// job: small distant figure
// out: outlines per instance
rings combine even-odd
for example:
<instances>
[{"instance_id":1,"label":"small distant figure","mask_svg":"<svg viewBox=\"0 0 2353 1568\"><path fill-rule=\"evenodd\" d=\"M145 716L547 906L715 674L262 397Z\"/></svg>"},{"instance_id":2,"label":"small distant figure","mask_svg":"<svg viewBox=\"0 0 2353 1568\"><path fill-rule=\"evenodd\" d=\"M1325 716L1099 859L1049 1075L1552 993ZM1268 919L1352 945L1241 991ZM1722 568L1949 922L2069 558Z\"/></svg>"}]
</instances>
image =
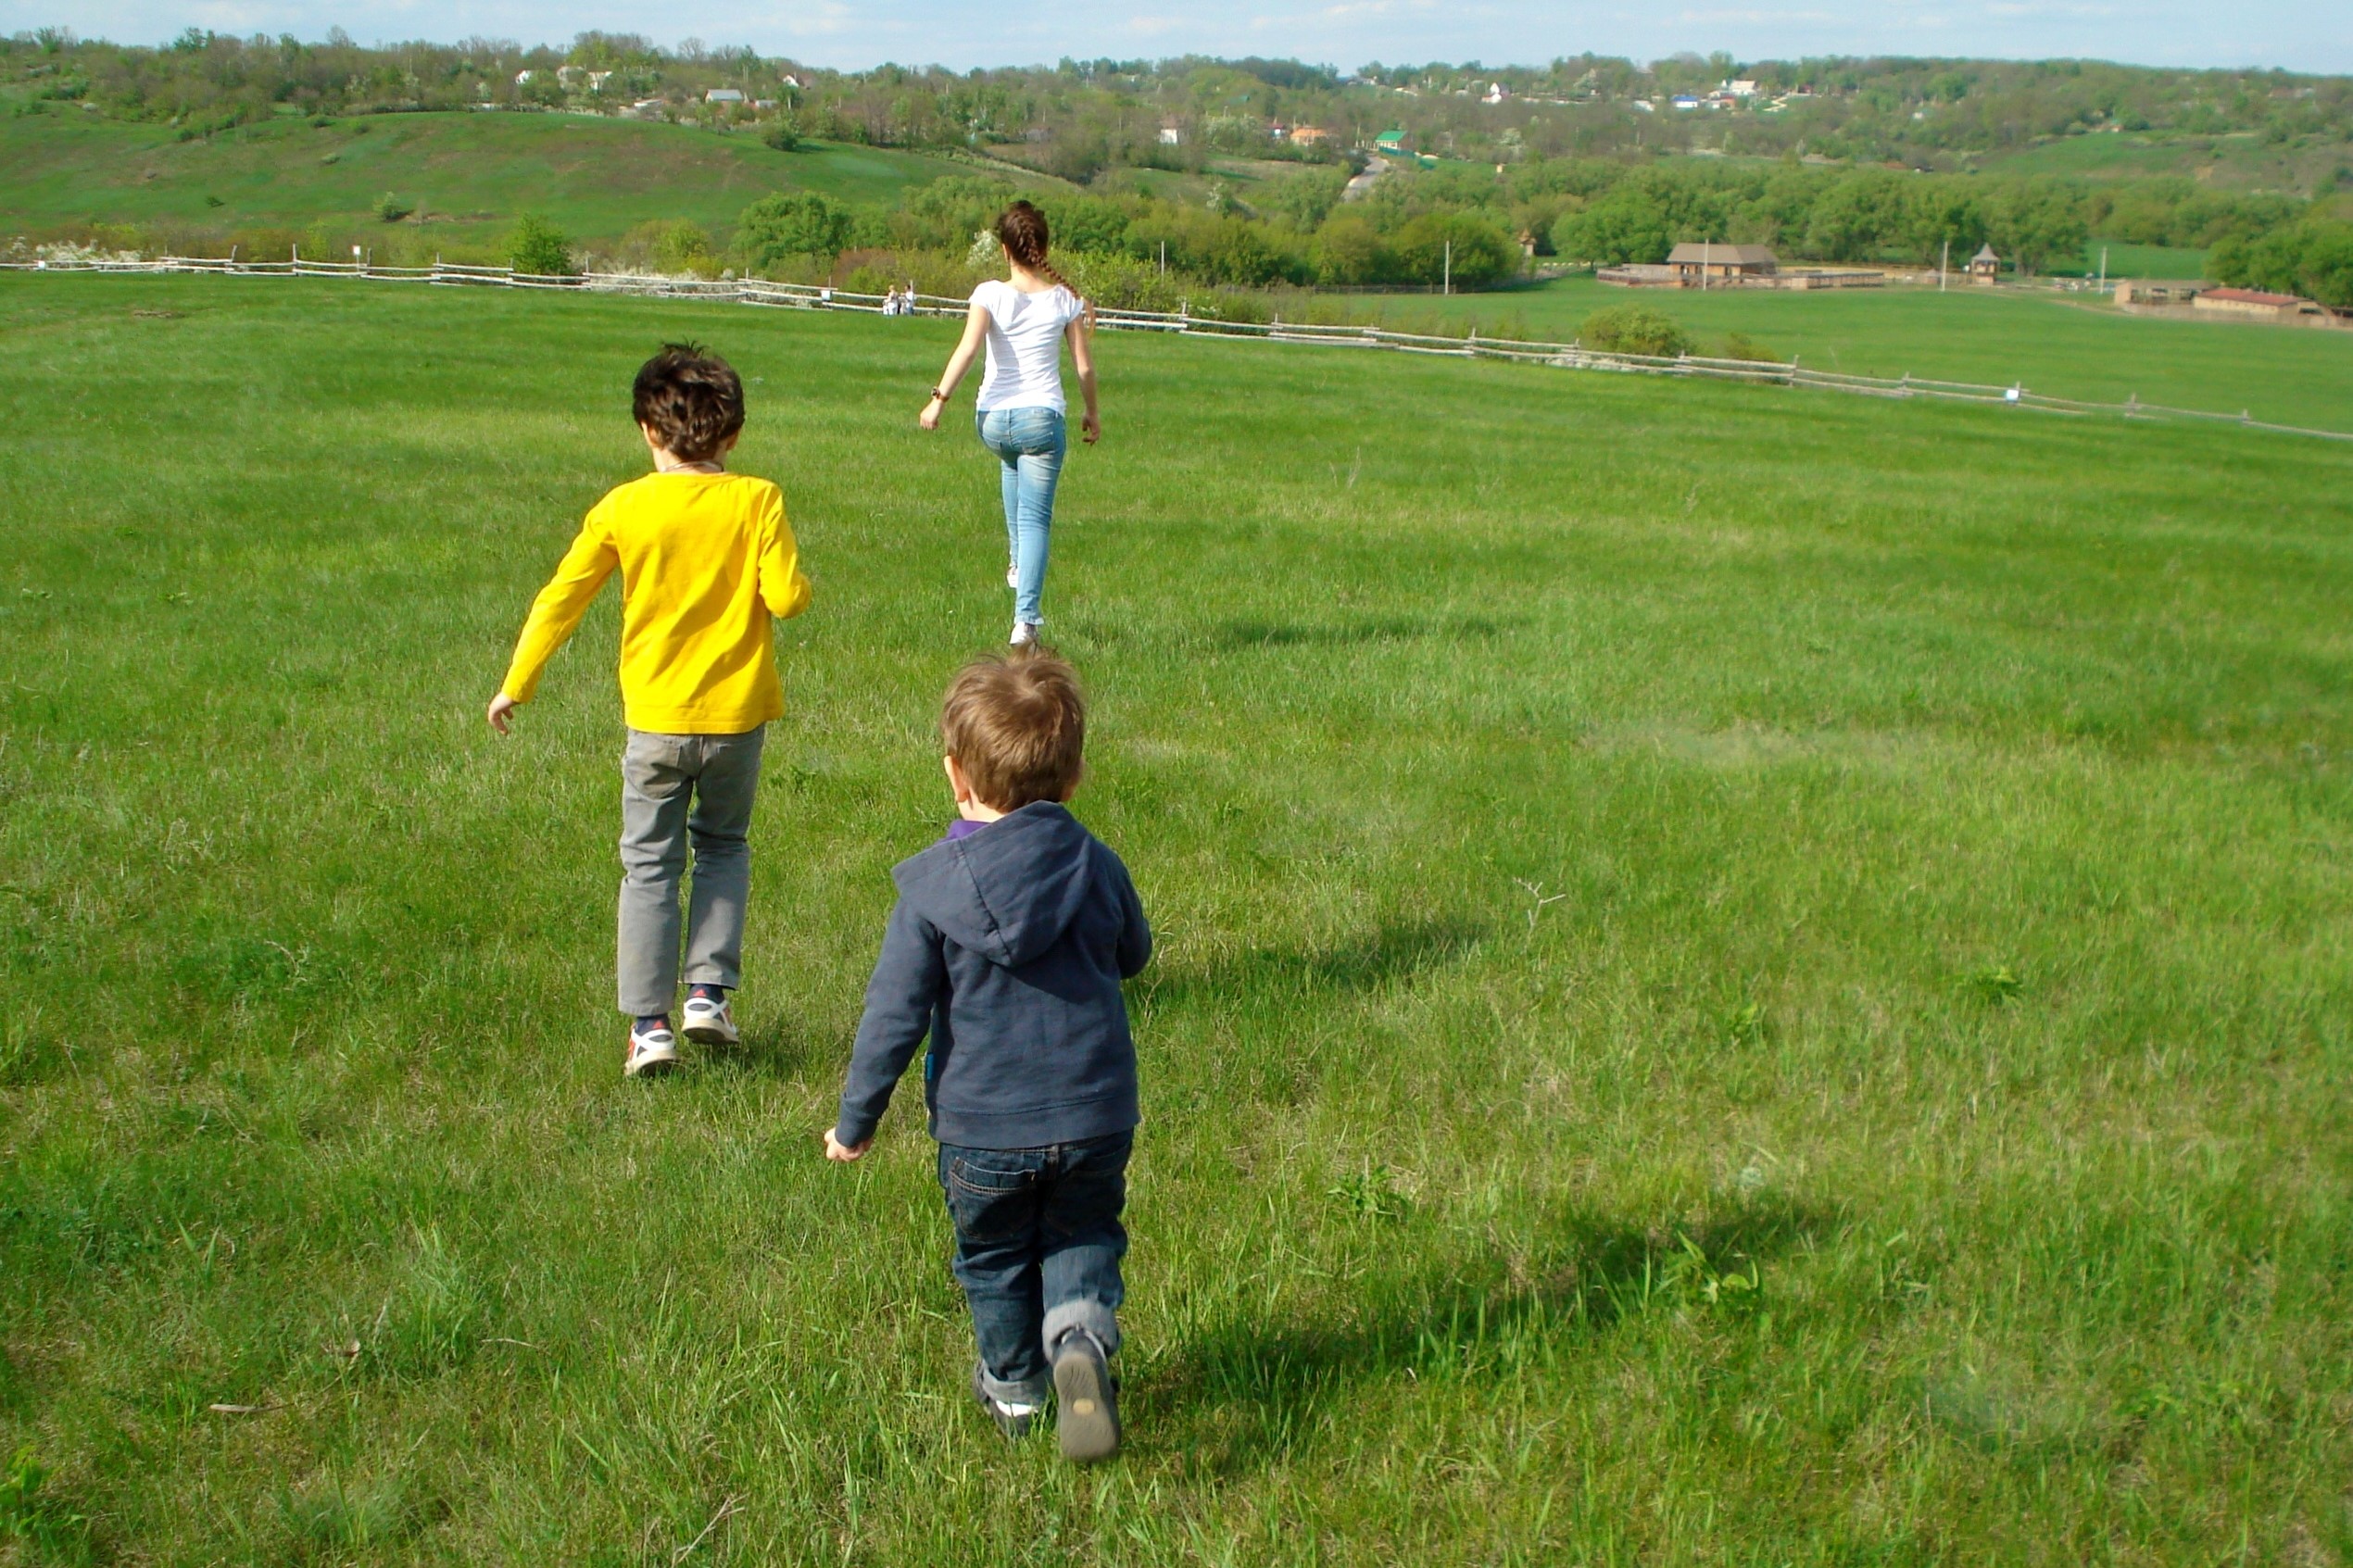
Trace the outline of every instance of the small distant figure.
<instances>
[{"instance_id":1,"label":"small distant figure","mask_svg":"<svg viewBox=\"0 0 2353 1568\"><path fill-rule=\"evenodd\" d=\"M1146 967L1152 938L1126 866L1065 809L1082 778L1084 705L1075 671L1041 649L970 664L948 687L940 722L946 772L959 815L943 840L892 870L899 892L871 982L837 1122L824 1140L829 1160L862 1157L914 1050L930 1036L924 1083L939 1180L956 1238L953 1270L966 1295L979 1348L972 1394L1007 1437L1024 1436L1052 1389L1062 1453L1081 1463L1110 1456L1122 1436L1109 1361L1119 1346L1126 1173L1139 1115L1136 1059L1120 984Z\"/></svg>"},{"instance_id":2,"label":"small distant figure","mask_svg":"<svg viewBox=\"0 0 2353 1568\"><path fill-rule=\"evenodd\" d=\"M894 317L901 314L901 298L898 286L894 283L889 286L881 310L884 315Z\"/></svg>"},{"instance_id":3,"label":"small distant figure","mask_svg":"<svg viewBox=\"0 0 2353 1568\"><path fill-rule=\"evenodd\" d=\"M771 639L771 621L800 615L813 596L775 483L724 470L746 419L742 382L726 361L691 344L668 345L635 377L632 406L655 470L600 499L533 606L487 721L503 736L517 708L532 699L547 661L571 635L606 579L618 570L624 583L619 675L629 734L624 753L617 956L619 1009L632 1020L623 1063L625 1077L667 1072L679 1059L672 1011L682 972L678 886L692 847L694 879L685 932L685 1037L707 1045L735 1045L740 1036L728 999L738 986L750 862L749 837L766 724L785 712Z\"/></svg>"}]
</instances>

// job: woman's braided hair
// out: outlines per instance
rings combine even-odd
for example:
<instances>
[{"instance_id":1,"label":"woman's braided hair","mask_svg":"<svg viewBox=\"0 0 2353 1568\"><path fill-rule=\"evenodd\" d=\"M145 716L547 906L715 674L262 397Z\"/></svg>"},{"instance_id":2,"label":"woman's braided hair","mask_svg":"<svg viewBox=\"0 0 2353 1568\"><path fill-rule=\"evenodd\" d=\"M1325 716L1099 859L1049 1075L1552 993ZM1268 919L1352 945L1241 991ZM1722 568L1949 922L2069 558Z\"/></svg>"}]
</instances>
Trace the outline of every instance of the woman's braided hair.
<instances>
[{"instance_id":1,"label":"woman's braided hair","mask_svg":"<svg viewBox=\"0 0 2353 1568\"><path fill-rule=\"evenodd\" d=\"M1048 259L1050 233L1045 215L1028 200L1015 200L1000 216L994 232L1009 258L1040 274L1076 295L1077 292Z\"/></svg>"}]
</instances>

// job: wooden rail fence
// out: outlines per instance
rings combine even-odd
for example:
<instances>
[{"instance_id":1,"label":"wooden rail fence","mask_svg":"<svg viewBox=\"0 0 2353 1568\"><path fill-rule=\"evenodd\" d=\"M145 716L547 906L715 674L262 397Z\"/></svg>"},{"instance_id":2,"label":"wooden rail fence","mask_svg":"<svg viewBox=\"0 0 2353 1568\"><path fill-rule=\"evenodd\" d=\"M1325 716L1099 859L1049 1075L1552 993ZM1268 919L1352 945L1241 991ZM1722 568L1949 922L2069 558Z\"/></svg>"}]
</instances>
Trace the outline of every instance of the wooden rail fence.
<instances>
[{"instance_id":1,"label":"wooden rail fence","mask_svg":"<svg viewBox=\"0 0 2353 1568\"><path fill-rule=\"evenodd\" d=\"M1181 308L1174 313L1105 308L1095 311L1095 324L1101 329L1514 361L1569 370L1686 377L1806 387L1893 398L1921 397L2034 409L2063 414L2204 422L2337 441L2353 441L2353 433L2257 420L2246 411L2232 414L2142 402L2107 403L2060 397L2027 389L1905 376L1892 379L1819 370L1798 363L1726 359L1689 355L1661 357L1589 349L1581 345L1403 332L1370 326L1227 320ZM135 260L81 259L0 263L0 270L333 278L461 287L503 287L736 303L751 306L883 314L886 297L816 285L619 273L549 276L518 273L510 269L441 263L424 269L291 258L283 262L166 257ZM940 316L963 315L967 302L949 296L915 295L910 313Z\"/></svg>"}]
</instances>

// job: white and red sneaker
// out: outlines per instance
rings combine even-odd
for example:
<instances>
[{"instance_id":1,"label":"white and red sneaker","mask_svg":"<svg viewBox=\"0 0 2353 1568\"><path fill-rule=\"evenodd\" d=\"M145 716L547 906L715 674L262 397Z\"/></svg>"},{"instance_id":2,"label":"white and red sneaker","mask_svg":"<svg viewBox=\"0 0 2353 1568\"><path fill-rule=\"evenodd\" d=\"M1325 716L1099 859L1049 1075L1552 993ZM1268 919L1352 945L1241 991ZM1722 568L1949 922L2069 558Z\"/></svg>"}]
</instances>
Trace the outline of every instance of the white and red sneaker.
<instances>
[{"instance_id":1,"label":"white and red sneaker","mask_svg":"<svg viewBox=\"0 0 2353 1568\"><path fill-rule=\"evenodd\" d=\"M633 1023L624 1058L624 1076L631 1078L665 1073L675 1066L678 1060L677 1039L666 1018L643 1024Z\"/></svg>"},{"instance_id":2,"label":"white and red sneaker","mask_svg":"<svg viewBox=\"0 0 2353 1568\"><path fill-rule=\"evenodd\" d=\"M686 1038L705 1046L735 1047L740 1040L740 1033L732 1017L724 992L714 995L690 994L683 1008L683 1033Z\"/></svg>"}]
</instances>

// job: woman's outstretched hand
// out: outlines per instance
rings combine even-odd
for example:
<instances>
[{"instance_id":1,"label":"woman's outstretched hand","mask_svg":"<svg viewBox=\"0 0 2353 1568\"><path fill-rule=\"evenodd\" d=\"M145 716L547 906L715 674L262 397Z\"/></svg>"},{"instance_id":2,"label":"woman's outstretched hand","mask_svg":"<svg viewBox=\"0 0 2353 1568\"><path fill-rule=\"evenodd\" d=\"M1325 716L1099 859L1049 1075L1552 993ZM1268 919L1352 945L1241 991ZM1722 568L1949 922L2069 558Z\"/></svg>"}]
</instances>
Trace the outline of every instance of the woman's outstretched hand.
<instances>
[{"instance_id":1,"label":"woman's outstretched hand","mask_svg":"<svg viewBox=\"0 0 2353 1568\"><path fill-rule=\"evenodd\" d=\"M1101 436L1101 424L1099 417L1093 413L1088 413L1082 417L1082 434L1085 444L1091 445L1097 443Z\"/></svg>"},{"instance_id":2,"label":"woman's outstretched hand","mask_svg":"<svg viewBox=\"0 0 2353 1568\"><path fill-rule=\"evenodd\" d=\"M937 430L944 404L936 397L927 401L918 418L918 427L927 432Z\"/></svg>"}]
</instances>

